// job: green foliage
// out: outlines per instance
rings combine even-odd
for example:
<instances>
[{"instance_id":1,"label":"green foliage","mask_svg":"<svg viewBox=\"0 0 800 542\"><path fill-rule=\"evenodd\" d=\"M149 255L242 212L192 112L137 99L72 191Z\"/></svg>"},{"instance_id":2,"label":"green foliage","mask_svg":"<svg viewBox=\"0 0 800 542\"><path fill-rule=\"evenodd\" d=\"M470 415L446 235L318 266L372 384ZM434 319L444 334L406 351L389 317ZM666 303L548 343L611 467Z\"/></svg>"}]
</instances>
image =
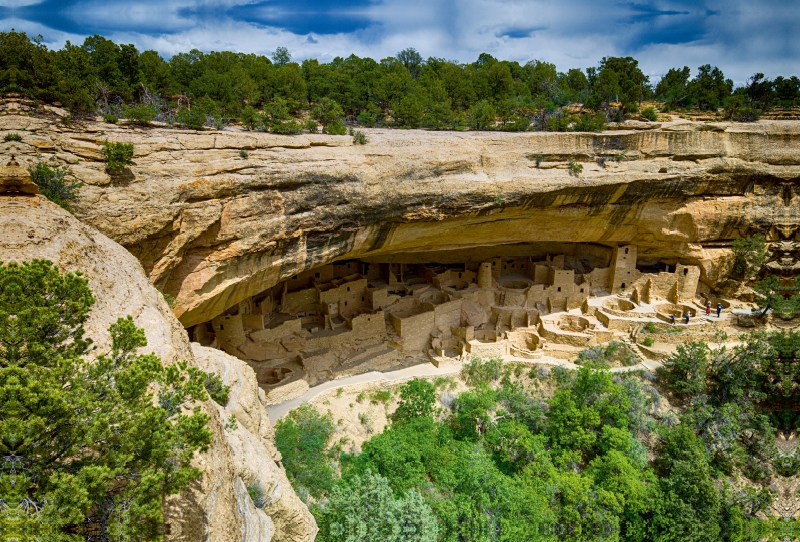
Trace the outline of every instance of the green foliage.
<instances>
[{"instance_id":1,"label":"green foliage","mask_svg":"<svg viewBox=\"0 0 800 542\"><path fill-rule=\"evenodd\" d=\"M156 118L157 113L153 106L145 104L140 104L124 108L124 114L127 119L142 125L147 125Z\"/></svg>"},{"instance_id":2,"label":"green foliage","mask_svg":"<svg viewBox=\"0 0 800 542\"><path fill-rule=\"evenodd\" d=\"M205 450L211 441L206 415L194 404L208 398L202 386L203 372L182 362L165 368L154 354L138 355L137 351L146 345L144 331L136 327L130 316L110 325L111 347L91 361L85 359L92 343L84 336L83 326L95 301L81 274L60 274L50 262L35 260L29 263L0 265L0 399L3 465L0 489L6 512L0 516L2 531L13 540L30 536L51 540L84 539L159 540L163 532L163 497L180 492L202 474L189 464L197 450Z\"/></svg>"},{"instance_id":3,"label":"green foliage","mask_svg":"<svg viewBox=\"0 0 800 542\"><path fill-rule=\"evenodd\" d=\"M732 243L733 263L730 273L731 277L743 280L751 279L758 274L761 269L767 262L769 255L766 244L766 240L763 235L758 234L744 238L736 239Z\"/></svg>"},{"instance_id":4,"label":"green foliage","mask_svg":"<svg viewBox=\"0 0 800 542\"><path fill-rule=\"evenodd\" d=\"M248 493L253 503L256 508L263 509L267 505L269 501L266 496L263 488L260 483L256 481L247 486Z\"/></svg>"},{"instance_id":5,"label":"green foliage","mask_svg":"<svg viewBox=\"0 0 800 542\"><path fill-rule=\"evenodd\" d=\"M372 542L378 540L388 542L436 542L438 535L438 527L434 514L419 492L411 489L401 497L395 497L386 479L367 470L363 475L355 475L351 482L344 486L338 486L332 491L326 504L314 510L320 529L317 539L321 542Z\"/></svg>"},{"instance_id":6,"label":"green foliage","mask_svg":"<svg viewBox=\"0 0 800 542\"><path fill-rule=\"evenodd\" d=\"M678 345L675 353L668 358L658 370L658 375L668 389L680 397L685 397L695 395L701 392L705 386L706 371L710 352L708 346L702 342L689 342Z\"/></svg>"},{"instance_id":7,"label":"green foliage","mask_svg":"<svg viewBox=\"0 0 800 542\"><path fill-rule=\"evenodd\" d=\"M239 154L240 157L244 159L247 159L249 156L249 152L245 149L240 149Z\"/></svg>"},{"instance_id":8,"label":"green foliage","mask_svg":"<svg viewBox=\"0 0 800 542\"><path fill-rule=\"evenodd\" d=\"M223 407L227 405L229 400L229 396L230 386L224 384L224 383L219 375L212 373L206 373L204 383L204 387L210 398Z\"/></svg>"},{"instance_id":9,"label":"green foliage","mask_svg":"<svg viewBox=\"0 0 800 542\"><path fill-rule=\"evenodd\" d=\"M367 142L367 137L365 133L359 130L355 130L349 129L349 133L353 138L353 143L356 144L365 145Z\"/></svg>"},{"instance_id":10,"label":"green foliage","mask_svg":"<svg viewBox=\"0 0 800 542\"><path fill-rule=\"evenodd\" d=\"M371 396L371 403L382 403L386 404L391 400L392 396L391 392L387 390L378 390L373 392Z\"/></svg>"},{"instance_id":11,"label":"green foliage","mask_svg":"<svg viewBox=\"0 0 800 542\"><path fill-rule=\"evenodd\" d=\"M317 121L322 125L323 133L330 133L328 129L330 124L338 121L336 128L340 125L344 128L342 121L344 113L340 105L335 101L327 97L320 100L318 105L312 108L311 113L311 118ZM344 135L345 132L332 135Z\"/></svg>"},{"instance_id":12,"label":"green foliage","mask_svg":"<svg viewBox=\"0 0 800 542\"><path fill-rule=\"evenodd\" d=\"M467 125L473 130L490 130L494 129L497 114L493 105L489 101L483 100L471 107L467 113Z\"/></svg>"},{"instance_id":13,"label":"green foliage","mask_svg":"<svg viewBox=\"0 0 800 542\"><path fill-rule=\"evenodd\" d=\"M177 123L188 128L196 130L202 130L207 120L207 115L200 108L196 107L191 109L184 107L179 109L175 117Z\"/></svg>"},{"instance_id":14,"label":"green foliage","mask_svg":"<svg viewBox=\"0 0 800 542\"><path fill-rule=\"evenodd\" d=\"M347 129L342 121L338 119L335 119L328 124L324 131L330 135L346 135Z\"/></svg>"},{"instance_id":15,"label":"green foliage","mask_svg":"<svg viewBox=\"0 0 800 542\"><path fill-rule=\"evenodd\" d=\"M573 160L570 160L568 164L569 169L571 174L577 176L581 174L583 170L583 165L578 163Z\"/></svg>"},{"instance_id":16,"label":"green foliage","mask_svg":"<svg viewBox=\"0 0 800 542\"><path fill-rule=\"evenodd\" d=\"M538 153L535 157L535 163L537 168L539 168L543 160L543 155L539 154Z\"/></svg>"},{"instance_id":17,"label":"green foliage","mask_svg":"<svg viewBox=\"0 0 800 542\"><path fill-rule=\"evenodd\" d=\"M585 114L580 116L575 119L571 129L578 132L599 132L606 129L607 120L606 113L599 111L592 114Z\"/></svg>"},{"instance_id":18,"label":"green foliage","mask_svg":"<svg viewBox=\"0 0 800 542\"><path fill-rule=\"evenodd\" d=\"M644 325L643 330L648 333L656 333L659 331L658 330L654 322L648 322Z\"/></svg>"},{"instance_id":19,"label":"green foliage","mask_svg":"<svg viewBox=\"0 0 800 542\"><path fill-rule=\"evenodd\" d=\"M641 111L640 115L649 121L654 122L658 119L658 114L654 107L650 106L650 107L645 108Z\"/></svg>"},{"instance_id":20,"label":"green foliage","mask_svg":"<svg viewBox=\"0 0 800 542\"><path fill-rule=\"evenodd\" d=\"M624 366L632 366L637 364L641 361L635 352L626 344L612 339L607 346L595 346L580 352L576 361L577 364L583 364L588 363L605 365L611 367L614 363L618 363Z\"/></svg>"},{"instance_id":21,"label":"green foliage","mask_svg":"<svg viewBox=\"0 0 800 542\"><path fill-rule=\"evenodd\" d=\"M239 116L239 120L241 124L250 130L255 129L259 118L257 110L253 106L249 104L243 108Z\"/></svg>"},{"instance_id":22,"label":"green foliage","mask_svg":"<svg viewBox=\"0 0 800 542\"><path fill-rule=\"evenodd\" d=\"M472 358L471 361L464 363L461 374L467 383L472 386L488 385L490 383L499 379L502 373L502 360L498 358L492 358L488 360L484 360L480 358Z\"/></svg>"},{"instance_id":23,"label":"green foliage","mask_svg":"<svg viewBox=\"0 0 800 542\"><path fill-rule=\"evenodd\" d=\"M409 382L401 386L399 391L400 399L398 406L392 418L395 423L400 423L407 422L416 418L430 417L433 413L436 398L434 385L423 379L414 379Z\"/></svg>"},{"instance_id":24,"label":"green foliage","mask_svg":"<svg viewBox=\"0 0 800 542\"><path fill-rule=\"evenodd\" d=\"M22 136L18 133L12 132L8 132L4 137L4 141L7 142L18 142L22 141Z\"/></svg>"},{"instance_id":25,"label":"green foliage","mask_svg":"<svg viewBox=\"0 0 800 542\"><path fill-rule=\"evenodd\" d=\"M305 404L293 410L276 424L275 429L276 446L283 456L283 463L287 473L296 489L302 493L309 493L315 497L332 488L334 471L327 454L326 449L335 430L330 414L323 416L311 405Z\"/></svg>"},{"instance_id":26,"label":"green foliage","mask_svg":"<svg viewBox=\"0 0 800 542\"><path fill-rule=\"evenodd\" d=\"M41 194L51 201L55 203L69 212L72 212L69 202L77 198L77 191L85 184L79 180L66 180L74 175L68 166L51 165L40 160L28 168L31 179L39 188Z\"/></svg>"},{"instance_id":27,"label":"green foliage","mask_svg":"<svg viewBox=\"0 0 800 542\"><path fill-rule=\"evenodd\" d=\"M116 115L109 113L103 115L103 120L108 123L112 124L116 124L119 120L119 119Z\"/></svg>"},{"instance_id":28,"label":"green foliage","mask_svg":"<svg viewBox=\"0 0 800 542\"><path fill-rule=\"evenodd\" d=\"M648 347L652 346L655 342L654 338L649 336L643 339L642 342L643 345Z\"/></svg>"},{"instance_id":29,"label":"green foliage","mask_svg":"<svg viewBox=\"0 0 800 542\"><path fill-rule=\"evenodd\" d=\"M106 170L111 174L120 172L127 166L133 164L132 159L134 152L134 145L131 143L113 142L105 141L101 149L106 165Z\"/></svg>"}]
</instances>

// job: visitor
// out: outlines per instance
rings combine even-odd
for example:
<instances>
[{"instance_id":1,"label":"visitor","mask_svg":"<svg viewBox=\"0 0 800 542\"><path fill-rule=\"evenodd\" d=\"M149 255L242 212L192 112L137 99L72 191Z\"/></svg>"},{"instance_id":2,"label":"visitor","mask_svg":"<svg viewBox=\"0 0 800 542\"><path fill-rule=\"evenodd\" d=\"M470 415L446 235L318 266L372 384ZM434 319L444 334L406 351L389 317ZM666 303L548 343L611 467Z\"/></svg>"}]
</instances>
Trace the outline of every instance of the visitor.
<instances>
[{"instance_id":1,"label":"visitor","mask_svg":"<svg viewBox=\"0 0 800 542\"><path fill-rule=\"evenodd\" d=\"M711 308L711 304L712 303L708 302L705 309L706 311L706 316L708 317L710 316Z\"/></svg>"},{"instance_id":2,"label":"visitor","mask_svg":"<svg viewBox=\"0 0 800 542\"><path fill-rule=\"evenodd\" d=\"M719 319L723 306L720 304L722 303L718 303L716 307L717 316Z\"/></svg>"},{"instance_id":3,"label":"visitor","mask_svg":"<svg viewBox=\"0 0 800 542\"><path fill-rule=\"evenodd\" d=\"M685 324L689 325L691 313L688 311L684 314Z\"/></svg>"},{"instance_id":4,"label":"visitor","mask_svg":"<svg viewBox=\"0 0 800 542\"><path fill-rule=\"evenodd\" d=\"M671 324L674 326L676 322L676 316L674 313L670 315Z\"/></svg>"}]
</instances>

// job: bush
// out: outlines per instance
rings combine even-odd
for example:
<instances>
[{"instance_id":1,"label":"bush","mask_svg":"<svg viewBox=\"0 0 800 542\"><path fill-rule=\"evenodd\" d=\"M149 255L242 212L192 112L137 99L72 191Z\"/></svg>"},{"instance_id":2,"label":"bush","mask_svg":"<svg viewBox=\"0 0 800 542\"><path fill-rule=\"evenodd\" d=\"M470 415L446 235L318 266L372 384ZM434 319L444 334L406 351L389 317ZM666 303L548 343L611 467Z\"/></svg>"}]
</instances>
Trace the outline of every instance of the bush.
<instances>
[{"instance_id":1,"label":"bush","mask_svg":"<svg viewBox=\"0 0 800 542\"><path fill-rule=\"evenodd\" d=\"M356 144L364 145L367 143L367 139L366 134L359 130L356 130L349 134L353 136L353 143Z\"/></svg>"},{"instance_id":2,"label":"bush","mask_svg":"<svg viewBox=\"0 0 800 542\"><path fill-rule=\"evenodd\" d=\"M269 502L261 485L257 480L248 485L247 489L250 497L255 507L259 509L263 509Z\"/></svg>"},{"instance_id":3,"label":"bush","mask_svg":"<svg viewBox=\"0 0 800 542\"><path fill-rule=\"evenodd\" d=\"M467 383L473 386L486 385L500 378L502 371L502 360L498 358L492 358L485 361L480 358L473 358L472 360L464 364L461 374Z\"/></svg>"},{"instance_id":4,"label":"bush","mask_svg":"<svg viewBox=\"0 0 800 542\"><path fill-rule=\"evenodd\" d=\"M311 110L311 118L319 122L322 126L324 133L329 133L328 128L329 124L338 121L343 130L344 126L341 122L344 113L340 105L335 101L327 97L320 100L320 103ZM345 131L340 134L333 134L336 135L344 135Z\"/></svg>"},{"instance_id":5,"label":"bush","mask_svg":"<svg viewBox=\"0 0 800 542\"><path fill-rule=\"evenodd\" d=\"M258 113L256 109L250 105L246 105L243 109L239 117L239 122L244 126L250 130L254 129L258 121Z\"/></svg>"},{"instance_id":6,"label":"bush","mask_svg":"<svg viewBox=\"0 0 800 542\"><path fill-rule=\"evenodd\" d=\"M641 116L649 121L653 122L658 119L658 114L654 107L647 107L641 111Z\"/></svg>"},{"instance_id":7,"label":"bush","mask_svg":"<svg viewBox=\"0 0 800 542\"><path fill-rule=\"evenodd\" d=\"M119 319L109 327L109 352L94 351L83 327L95 301L86 281L79 273L61 275L50 262L35 259L32 263L0 265L0 349L0 409L3 413L3 445L6 465L3 471L4 499L35 503L14 526L45 535L33 538L56 540L82 540L92 538L65 533L103 533L112 525L115 540L159 540L164 531L164 496L180 493L203 473L191 464L198 451L207 449L213 437L207 426L209 416L191 407L208 398L202 386L202 372L182 362L165 367L156 355L137 353L147 345L144 330L136 327L131 316ZM4 516L3 527L10 525Z\"/></svg>"},{"instance_id":8,"label":"bush","mask_svg":"<svg viewBox=\"0 0 800 542\"><path fill-rule=\"evenodd\" d=\"M656 333L658 330L654 322L647 322L643 328L645 332L650 333Z\"/></svg>"},{"instance_id":9,"label":"bush","mask_svg":"<svg viewBox=\"0 0 800 542\"><path fill-rule=\"evenodd\" d=\"M283 456L283 464L294 487L302 491L306 491L315 497L332 488L334 471L328 457L327 446L335 430L331 415L322 416L312 405L305 404L293 410L276 424L275 429L276 446Z\"/></svg>"},{"instance_id":10,"label":"bush","mask_svg":"<svg viewBox=\"0 0 800 542\"><path fill-rule=\"evenodd\" d=\"M312 119L308 118L303 121L303 129L310 133L318 133L319 126L318 126L317 122Z\"/></svg>"},{"instance_id":11,"label":"bush","mask_svg":"<svg viewBox=\"0 0 800 542\"><path fill-rule=\"evenodd\" d=\"M583 170L583 165L578 163L573 160L569 160L568 166L570 170L570 174L577 176L581 174Z\"/></svg>"},{"instance_id":12,"label":"bush","mask_svg":"<svg viewBox=\"0 0 800 542\"><path fill-rule=\"evenodd\" d=\"M77 197L77 192L84 184L81 180L68 181L67 177L72 176L72 170L67 166L61 166L53 165L52 167L45 162L39 161L28 169L32 181L38 186L41 193L49 200L63 208L69 212L72 212L69 202Z\"/></svg>"},{"instance_id":13,"label":"bush","mask_svg":"<svg viewBox=\"0 0 800 542\"><path fill-rule=\"evenodd\" d=\"M767 262L769 257L765 237L760 234L744 238L736 239L732 242L733 264L729 276L736 279L745 280L755 277Z\"/></svg>"},{"instance_id":14,"label":"bush","mask_svg":"<svg viewBox=\"0 0 800 542\"><path fill-rule=\"evenodd\" d=\"M184 107L178 111L175 118L178 123L188 128L196 130L202 130L207 120L206 114L198 108L190 109Z\"/></svg>"},{"instance_id":15,"label":"bush","mask_svg":"<svg viewBox=\"0 0 800 542\"><path fill-rule=\"evenodd\" d=\"M605 112L599 111L593 114L586 114L582 115L575 120L571 128L572 131L585 132L599 132L606 129L607 119Z\"/></svg>"},{"instance_id":16,"label":"bush","mask_svg":"<svg viewBox=\"0 0 800 542\"><path fill-rule=\"evenodd\" d=\"M119 120L119 119L116 115L109 113L104 115L103 116L103 120L108 123L112 124L116 124Z\"/></svg>"},{"instance_id":17,"label":"bush","mask_svg":"<svg viewBox=\"0 0 800 542\"><path fill-rule=\"evenodd\" d=\"M430 417L433 413L433 409L436 401L436 395L434 386L429 381L422 379L414 379L400 387L400 400L397 408L392 417L393 422L398 423L407 422L416 418Z\"/></svg>"},{"instance_id":18,"label":"bush","mask_svg":"<svg viewBox=\"0 0 800 542\"><path fill-rule=\"evenodd\" d=\"M212 373L206 373L204 384L205 389L211 398L218 404L223 407L227 405L229 401L229 396L230 386L225 385L219 375Z\"/></svg>"},{"instance_id":19,"label":"bush","mask_svg":"<svg viewBox=\"0 0 800 542\"><path fill-rule=\"evenodd\" d=\"M648 336L647 338L646 336L642 342L643 345L649 347L653 345L655 341L653 337Z\"/></svg>"},{"instance_id":20,"label":"bush","mask_svg":"<svg viewBox=\"0 0 800 542\"><path fill-rule=\"evenodd\" d=\"M22 141L22 138L20 134L11 132L12 133L7 133L4 137L4 141L7 142L18 142Z\"/></svg>"},{"instance_id":21,"label":"bush","mask_svg":"<svg viewBox=\"0 0 800 542\"><path fill-rule=\"evenodd\" d=\"M344 124L341 120L338 119L331 121L323 131L330 135L346 135L347 130Z\"/></svg>"},{"instance_id":22,"label":"bush","mask_svg":"<svg viewBox=\"0 0 800 542\"><path fill-rule=\"evenodd\" d=\"M496 111L493 105L486 100L482 100L470 108L467 113L468 125L472 130L493 130L496 118Z\"/></svg>"},{"instance_id":23,"label":"bush","mask_svg":"<svg viewBox=\"0 0 800 542\"><path fill-rule=\"evenodd\" d=\"M106 139L101 149L106 163L106 170L110 173L120 172L125 167L132 164L132 159L134 152L134 146L132 143L110 142Z\"/></svg>"},{"instance_id":24,"label":"bush","mask_svg":"<svg viewBox=\"0 0 800 542\"><path fill-rule=\"evenodd\" d=\"M239 152L239 156L244 159L247 159L249 156L249 152L245 149L241 149Z\"/></svg>"},{"instance_id":25,"label":"bush","mask_svg":"<svg viewBox=\"0 0 800 542\"><path fill-rule=\"evenodd\" d=\"M150 123L156 117L157 113L153 106L145 104L140 104L138 105L124 108L124 113L125 117L139 124L146 125Z\"/></svg>"}]
</instances>

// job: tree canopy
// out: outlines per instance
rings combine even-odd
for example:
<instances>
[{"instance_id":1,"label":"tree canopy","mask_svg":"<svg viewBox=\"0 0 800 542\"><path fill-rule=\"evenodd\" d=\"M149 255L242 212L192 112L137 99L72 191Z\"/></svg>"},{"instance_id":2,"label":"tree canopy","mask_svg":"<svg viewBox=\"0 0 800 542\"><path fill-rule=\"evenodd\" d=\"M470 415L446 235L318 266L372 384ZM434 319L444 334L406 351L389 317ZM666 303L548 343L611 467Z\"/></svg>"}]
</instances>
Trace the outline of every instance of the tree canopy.
<instances>
[{"instance_id":1,"label":"tree canopy","mask_svg":"<svg viewBox=\"0 0 800 542\"><path fill-rule=\"evenodd\" d=\"M155 355L137 353L146 343L144 332L135 326L131 317L121 318L110 327L111 349L87 360L92 343L85 335L83 326L95 301L81 273L62 274L48 261L36 260L21 264L0 264L0 458L0 531L5 539L69 541L80 540L160 540L164 532L162 503L165 496L179 492L202 473L189 463L196 451L206 449L211 441L207 415L201 412L196 402L207 399L205 387L208 375L183 363L165 367Z\"/></svg>"}]
</instances>

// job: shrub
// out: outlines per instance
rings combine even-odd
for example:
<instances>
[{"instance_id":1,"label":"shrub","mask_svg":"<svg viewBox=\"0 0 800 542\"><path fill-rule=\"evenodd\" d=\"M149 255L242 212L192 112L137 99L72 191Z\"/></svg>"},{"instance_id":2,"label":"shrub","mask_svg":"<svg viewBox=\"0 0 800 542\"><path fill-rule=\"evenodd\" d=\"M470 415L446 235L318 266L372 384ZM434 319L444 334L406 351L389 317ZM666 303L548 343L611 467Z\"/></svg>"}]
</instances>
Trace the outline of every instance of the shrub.
<instances>
[{"instance_id":1,"label":"shrub","mask_svg":"<svg viewBox=\"0 0 800 542\"><path fill-rule=\"evenodd\" d=\"M467 114L468 122L468 126L473 130L489 130L493 129L496 118L496 111L493 105L484 99L470 108Z\"/></svg>"},{"instance_id":2,"label":"shrub","mask_svg":"<svg viewBox=\"0 0 800 542\"><path fill-rule=\"evenodd\" d=\"M283 464L294 487L310 493L316 497L333 486L334 470L328 458L327 446L335 430L330 414L322 416L312 405L305 404L293 410L275 425L275 438L276 446L283 456Z\"/></svg>"},{"instance_id":3,"label":"shrub","mask_svg":"<svg viewBox=\"0 0 800 542\"><path fill-rule=\"evenodd\" d=\"M393 422L398 423L408 422L416 418L431 417L436 400L435 386L425 379L414 379L400 387L399 393L400 399L398 406L392 417Z\"/></svg>"},{"instance_id":4,"label":"shrub","mask_svg":"<svg viewBox=\"0 0 800 542\"><path fill-rule=\"evenodd\" d=\"M247 150L245 149L241 149L239 152L239 156L244 159L247 159L249 156L249 154Z\"/></svg>"},{"instance_id":5,"label":"shrub","mask_svg":"<svg viewBox=\"0 0 800 542\"><path fill-rule=\"evenodd\" d=\"M250 497L253 503L256 508L261 509L265 507L268 503L264 490L259 482L255 481L248 485L247 489Z\"/></svg>"},{"instance_id":6,"label":"shrub","mask_svg":"<svg viewBox=\"0 0 800 542\"><path fill-rule=\"evenodd\" d=\"M286 122L278 122L271 125L270 131L273 133L285 135L292 135L302 133L303 129L303 125L293 119Z\"/></svg>"},{"instance_id":7,"label":"shrub","mask_svg":"<svg viewBox=\"0 0 800 542\"><path fill-rule=\"evenodd\" d=\"M256 109L250 105L246 105L243 109L239 117L239 122L244 126L250 130L254 129L258 121L258 113Z\"/></svg>"},{"instance_id":8,"label":"shrub","mask_svg":"<svg viewBox=\"0 0 800 542\"><path fill-rule=\"evenodd\" d=\"M61 275L50 262L35 259L32 263L0 265L0 357L0 407L3 413L5 466L3 471L4 497L34 504L15 525L39 534L33 538L56 540L92 538L65 533L102 533L113 524L114 538L130 540L159 540L164 531L163 497L181 492L203 473L191 464L196 452L207 449L213 437L207 426L209 416L191 407L208 398L202 386L202 372L182 362L165 367L156 355L137 353L147 345L144 330L136 327L131 317L120 318L109 327L109 352L93 351L83 326L95 301L86 281L79 273ZM4 516L3 527L10 525Z\"/></svg>"},{"instance_id":9,"label":"shrub","mask_svg":"<svg viewBox=\"0 0 800 542\"><path fill-rule=\"evenodd\" d=\"M535 163L537 168L539 168L544 158L542 154L537 154L535 157Z\"/></svg>"},{"instance_id":10,"label":"shrub","mask_svg":"<svg viewBox=\"0 0 800 542\"><path fill-rule=\"evenodd\" d=\"M143 104L124 108L124 113L125 117L139 124L146 125L150 123L156 117L157 113L155 109L151 105Z\"/></svg>"},{"instance_id":11,"label":"shrub","mask_svg":"<svg viewBox=\"0 0 800 542\"><path fill-rule=\"evenodd\" d=\"M321 99L319 104L311 109L311 118L319 122L322 126L324 133L332 133L328 131L328 126L335 121L338 121L344 129L344 125L341 122L344 113L340 105L335 101L327 97ZM333 134L336 135L344 135L345 131L340 134Z\"/></svg>"},{"instance_id":12,"label":"shrub","mask_svg":"<svg viewBox=\"0 0 800 542\"><path fill-rule=\"evenodd\" d=\"M578 117L574 122L571 128L572 131L587 132L597 132L605 130L607 121L607 118L604 112L600 111L593 114L585 114Z\"/></svg>"},{"instance_id":13,"label":"shrub","mask_svg":"<svg viewBox=\"0 0 800 542\"><path fill-rule=\"evenodd\" d=\"M188 128L196 130L202 130L207 120L206 114L198 108L190 109L184 107L178 111L175 118L178 123Z\"/></svg>"},{"instance_id":14,"label":"shrub","mask_svg":"<svg viewBox=\"0 0 800 542\"><path fill-rule=\"evenodd\" d=\"M570 170L570 174L577 176L581 174L583 170L583 165L578 163L573 160L569 160L568 166Z\"/></svg>"},{"instance_id":15,"label":"shrub","mask_svg":"<svg viewBox=\"0 0 800 542\"><path fill-rule=\"evenodd\" d=\"M641 116L649 121L653 122L658 119L658 114L654 107L646 107L641 112Z\"/></svg>"},{"instance_id":16,"label":"shrub","mask_svg":"<svg viewBox=\"0 0 800 542\"><path fill-rule=\"evenodd\" d=\"M359 130L355 130L351 135L353 136L353 143L356 144L365 145L367 142L367 136L363 132Z\"/></svg>"},{"instance_id":17,"label":"shrub","mask_svg":"<svg viewBox=\"0 0 800 542\"><path fill-rule=\"evenodd\" d=\"M318 133L318 126L317 122L312 119L308 118L303 123L303 129L310 133Z\"/></svg>"},{"instance_id":18,"label":"shrub","mask_svg":"<svg viewBox=\"0 0 800 542\"><path fill-rule=\"evenodd\" d=\"M110 142L106 139L101 149L106 163L106 170L110 173L120 172L125 167L132 164L132 159L134 151L134 146L132 143Z\"/></svg>"},{"instance_id":19,"label":"shrub","mask_svg":"<svg viewBox=\"0 0 800 542\"><path fill-rule=\"evenodd\" d=\"M205 389L211 398L218 404L223 407L227 405L229 401L229 396L230 386L225 385L219 375L212 373L206 373L204 384Z\"/></svg>"},{"instance_id":20,"label":"shrub","mask_svg":"<svg viewBox=\"0 0 800 542\"><path fill-rule=\"evenodd\" d=\"M645 332L650 333L655 333L658 331L656 326L654 322L647 322L643 328Z\"/></svg>"},{"instance_id":21,"label":"shrub","mask_svg":"<svg viewBox=\"0 0 800 542\"><path fill-rule=\"evenodd\" d=\"M68 181L67 177L72 176L72 170L67 166L61 166L53 165L52 167L43 161L39 161L28 169L32 181L38 186L41 193L49 200L63 208L69 212L72 212L69 202L77 197L77 191L85 184L79 180Z\"/></svg>"},{"instance_id":22,"label":"shrub","mask_svg":"<svg viewBox=\"0 0 800 542\"><path fill-rule=\"evenodd\" d=\"M366 127L375 127L380 119L381 114L381 110L375 104L369 103L367 108L361 111L357 116L357 121L361 124Z\"/></svg>"},{"instance_id":23,"label":"shrub","mask_svg":"<svg viewBox=\"0 0 800 542\"><path fill-rule=\"evenodd\" d=\"M119 119L116 115L109 113L104 115L103 116L103 120L108 123L115 124L119 121Z\"/></svg>"},{"instance_id":24,"label":"shrub","mask_svg":"<svg viewBox=\"0 0 800 542\"><path fill-rule=\"evenodd\" d=\"M371 403L388 403L391 399L391 393L387 390L378 390L373 393L371 397Z\"/></svg>"},{"instance_id":25,"label":"shrub","mask_svg":"<svg viewBox=\"0 0 800 542\"><path fill-rule=\"evenodd\" d=\"M649 347L653 345L655 341L653 337L649 336L646 336L642 342L643 345Z\"/></svg>"},{"instance_id":26,"label":"shrub","mask_svg":"<svg viewBox=\"0 0 800 542\"><path fill-rule=\"evenodd\" d=\"M337 119L330 122L324 130L324 132L330 135L346 135L347 130L344 124L341 120Z\"/></svg>"},{"instance_id":27,"label":"shrub","mask_svg":"<svg viewBox=\"0 0 800 542\"><path fill-rule=\"evenodd\" d=\"M486 385L500 378L502 371L502 360L498 358L492 358L485 361L480 358L473 358L472 360L464 364L461 374L467 383L473 386Z\"/></svg>"},{"instance_id":28,"label":"shrub","mask_svg":"<svg viewBox=\"0 0 800 542\"><path fill-rule=\"evenodd\" d=\"M22 138L20 134L11 132L7 133L4 137L4 141L7 142L11 142L13 141L18 142L22 141Z\"/></svg>"}]
</instances>

